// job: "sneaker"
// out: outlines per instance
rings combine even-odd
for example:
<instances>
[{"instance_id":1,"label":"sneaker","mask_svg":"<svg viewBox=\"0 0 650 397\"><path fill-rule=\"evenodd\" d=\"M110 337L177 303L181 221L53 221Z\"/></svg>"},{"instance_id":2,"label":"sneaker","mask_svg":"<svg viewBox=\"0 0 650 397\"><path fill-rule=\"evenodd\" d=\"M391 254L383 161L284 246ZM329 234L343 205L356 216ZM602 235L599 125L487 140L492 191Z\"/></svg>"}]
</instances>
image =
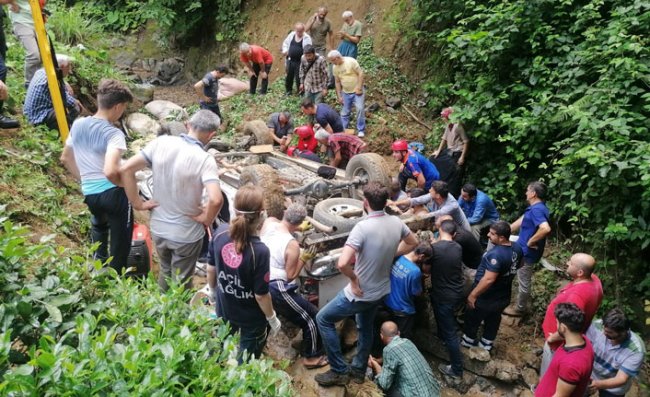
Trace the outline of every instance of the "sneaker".
<instances>
[{"instance_id":1,"label":"sneaker","mask_svg":"<svg viewBox=\"0 0 650 397\"><path fill-rule=\"evenodd\" d=\"M519 309L516 305L512 304L514 305L510 305L504 309L502 313L508 316L515 317L521 317L525 314L523 310Z\"/></svg>"},{"instance_id":2,"label":"sneaker","mask_svg":"<svg viewBox=\"0 0 650 397\"><path fill-rule=\"evenodd\" d=\"M456 374L453 370L451 366L452 365L448 365L440 364L438 367L439 371L443 374L447 376L455 379L459 379L462 378L462 373L460 374Z\"/></svg>"},{"instance_id":3,"label":"sneaker","mask_svg":"<svg viewBox=\"0 0 650 397\"><path fill-rule=\"evenodd\" d=\"M18 128L20 125L18 121L3 115L0 115L0 129L7 129Z\"/></svg>"},{"instance_id":4,"label":"sneaker","mask_svg":"<svg viewBox=\"0 0 650 397\"><path fill-rule=\"evenodd\" d=\"M353 382L357 384L361 384L365 382L365 373L353 370L351 370L350 374L350 378Z\"/></svg>"},{"instance_id":5,"label":"sneaker","mask_svg":"<svg viewBox=\"0 0 650 397\"><path fill-rule=\"evenodd\" d=\"M357 135L360 139L361 138L365 137L365 132L361 131L359 131Z\"/></svg>"},{"instance_id":6,"label":"sneaker","mask_svg":"<svg viewBox=\"0 0 650 397\"><path fill-rule=\"evenodd\" d=\"M493 341L490 341L483 338L482 337L478 345L481 348L489 352L492 350L493 346Z\"/></svg>"},{"instance_id":7,"label":"sneaker","mask_svg":"<svg viewBox=\"0 0 650 397\"><path fill-rule=\"evenodd\" d=\"M463 334L463 335L460 342L461 346L468 348L476 347L477 345L475 340L470 338Z\"/></svg>"},{"instance_id":8,"label":"sneaker","mask_svg":"<svg viewBox=\"0 0 650 397\"><path fill-rule=\"evenodd\" d=\"M320 386L327 387L339 385L340 386L346 386L349 381L349 374L339 374L331 370L318 374L314 378L315 380Z\"/></svg>"}]
</instances>

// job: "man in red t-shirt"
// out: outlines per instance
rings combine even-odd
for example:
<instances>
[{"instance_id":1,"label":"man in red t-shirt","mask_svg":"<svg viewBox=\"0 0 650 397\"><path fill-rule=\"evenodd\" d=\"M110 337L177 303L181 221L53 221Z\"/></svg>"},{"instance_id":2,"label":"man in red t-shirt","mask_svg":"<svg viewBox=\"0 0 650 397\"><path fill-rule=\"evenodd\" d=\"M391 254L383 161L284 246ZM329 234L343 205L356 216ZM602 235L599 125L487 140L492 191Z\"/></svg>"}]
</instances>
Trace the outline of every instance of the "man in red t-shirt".
<instances>
[{"instance_id":1,"label":"man in red t-shirt","mask_svg":"<svg viewBox=\"0 0 650 397\"><path fill-rule=\"evenodd\" d=\"M578 253L573 255L567 263L567 273L573 280L560 289L548 306L542 326L544 332L545 342L540 370L540 377L543 376L548 367L555 352L561 344L563 340L558 331L554 313L555 307L562 302L570 302L575 304L584 312L585 322L582 331L586 331L590 324L602 301L603 293L601 281L593 272L595 265L595 259L590 255L583 253Z\"/></svg>"},{"instance_id":2,"label":"man in red t-shirt","mask_svg":"<svg viewBox=\"0 0 650 397\"><path fill-rule=\"evenodd\" d=\"M240 60L244 65L250 78L250 94L255 94L258 80L258 76L262 78L262 83L260 91L261 96L267 94L268 84L268 73L270 73L273 61L273 57L271 53L262 47L255 45L250 45L247 43L242 43L239 48L240 52Z\"/></svg>"},{"instance_id":3,"label":"man in red t-shirt","mask_svg":"<svg viewBox=\"0 0 650 397\"><path fill-rule=\"evenodd\" d=\"M589 383L593 365L594 355L593 348L589 340L582 335L585 323L585 316L575 303L559 303L554 309L554 315L557 331L564 341L553 357L548 369L541 379L535 390L535 397L549 397L553 396L576 397L584 397Z\"/></svg>"}]
</instances>

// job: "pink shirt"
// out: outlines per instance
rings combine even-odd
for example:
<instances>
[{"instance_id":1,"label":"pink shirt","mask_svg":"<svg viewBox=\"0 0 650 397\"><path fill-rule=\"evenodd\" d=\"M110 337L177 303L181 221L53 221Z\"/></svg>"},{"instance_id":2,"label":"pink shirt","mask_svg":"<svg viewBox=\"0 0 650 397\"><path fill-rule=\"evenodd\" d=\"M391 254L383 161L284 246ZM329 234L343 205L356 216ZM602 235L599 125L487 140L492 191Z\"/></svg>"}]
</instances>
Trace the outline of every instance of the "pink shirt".
<instances>
[{"instance_id":1,"label":"pink shirt","mask_svg":"<svg viewBox=\"0 0 650 397\"><path fill-rule=\"evenodd\" d=\"M543 376L535 390L535 397L550 397L554 395L556 391L558 379L576 386L570 397L583 397L590 381L594 357L593 347L587 338L583 336L585 342L585 346L566 348L562 345L555 353L548 369Z\"/></svg>"}]
</instances>

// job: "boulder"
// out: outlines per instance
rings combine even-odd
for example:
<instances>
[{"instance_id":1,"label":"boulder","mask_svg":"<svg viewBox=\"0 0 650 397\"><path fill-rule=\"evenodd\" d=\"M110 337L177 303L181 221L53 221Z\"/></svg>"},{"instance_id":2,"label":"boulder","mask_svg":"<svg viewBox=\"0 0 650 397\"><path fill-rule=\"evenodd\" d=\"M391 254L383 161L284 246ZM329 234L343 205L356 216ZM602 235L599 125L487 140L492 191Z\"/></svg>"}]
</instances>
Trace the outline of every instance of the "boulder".
<instances>
[{"instance_id":1,"label":"boulder","mask_svg":"<svg viewBox=\"0 0 650 397\"><path fill-rule=\"evenodd\" d=\"M165 121L161 123L161 127L160 131L161 135L171 135L178 136L187 133L187 129L184 123L179 121Z\"/></svg>"},{"instance_id":2,"label":"boulder","mask_svg":"<svg viewBox=\"0 0 650 397\"><path fill-rule=\"evenodd\" d=\"M155 100L146 104L145 109L159 120L161 121L165 120L169 121L174 120L178 121L182 120L186 120L188 116L184 109L180 106L170 101L162 100Z\"/></svg>"},{"instance_id":3,"label":"boulder","mask_svg":"<svg viewBox=\"0 0 650 397\"><path fill-rule=\"evenodd\" d=\"M385 104L389 107L395 109L401 106L401 101L399 98L395 97L389 97L385 99Z\"/></svg>"},{"instance_id":4,"label":"boulder","mask_svg":"<svg viewBox=\"0 0 650 397\"><path fill-rule=\"evenodd\" d=\"M154 92L155 88L152 84L148 84L135 84L130 87L131 91L136 99L145 104L149 103L149 102L153 101L154 97Z\"/></svg>"},{"instance_id":5,"label":"boulder","mask_svg":"<svg viewBox=\"0 0 650 397\"><path fill-rule=\"evenodd\" d=\"M137 134L141 136L153 135L157 135L160 131L161 127L160 123L149 116L145 114L141 113L132 113L125 117L125 124L129 131Z\"/></svg>"},{"instance_id":6,"label":"boulder","mask_svg":"<svg viewBox=\"0 0 650 397\"><path fill-rule=\"evenodd\" d=\"M490 361L490 353L486 350L482 348L478 347L473 347L469 349L468 354L471 359L479 361L486 362Z\"/></svg>"},{"instance_id":7,"label":"boulder","mask_svg":"<svg viewBox=\"0 0 650 397\"><path fill-rule=\"evenodd\" d=\"M373 103L367 108L367 112L373 113L379 110L381 106L377 103Z\"/></svg>"}]
</instances>

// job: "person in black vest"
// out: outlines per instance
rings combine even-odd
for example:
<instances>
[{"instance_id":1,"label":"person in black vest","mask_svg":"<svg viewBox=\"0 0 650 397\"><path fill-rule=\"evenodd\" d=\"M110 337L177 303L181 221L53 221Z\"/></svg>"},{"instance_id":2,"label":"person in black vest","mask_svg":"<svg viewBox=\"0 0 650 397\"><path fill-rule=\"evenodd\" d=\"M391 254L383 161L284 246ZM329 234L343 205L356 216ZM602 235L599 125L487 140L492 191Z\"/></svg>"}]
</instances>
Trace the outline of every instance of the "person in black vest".
<instances>
[{"instance_id":1,"label":"person in black vest","mask_svg":"<svg viewBox=\"0 0 650 397\"><path fill-rule=\"evenodd\" d=\"M289 33L282 45L282 54L286 59L285 63L286 69L286 73L285 85L286 95L291 95L293 86L295 80L296 89L300 94L300 83L299 72L301 60L305 47L312 44L311 37L305 33L305 27L303 23L296 23L294 31Z\"/></svg>"}]
</instances>

